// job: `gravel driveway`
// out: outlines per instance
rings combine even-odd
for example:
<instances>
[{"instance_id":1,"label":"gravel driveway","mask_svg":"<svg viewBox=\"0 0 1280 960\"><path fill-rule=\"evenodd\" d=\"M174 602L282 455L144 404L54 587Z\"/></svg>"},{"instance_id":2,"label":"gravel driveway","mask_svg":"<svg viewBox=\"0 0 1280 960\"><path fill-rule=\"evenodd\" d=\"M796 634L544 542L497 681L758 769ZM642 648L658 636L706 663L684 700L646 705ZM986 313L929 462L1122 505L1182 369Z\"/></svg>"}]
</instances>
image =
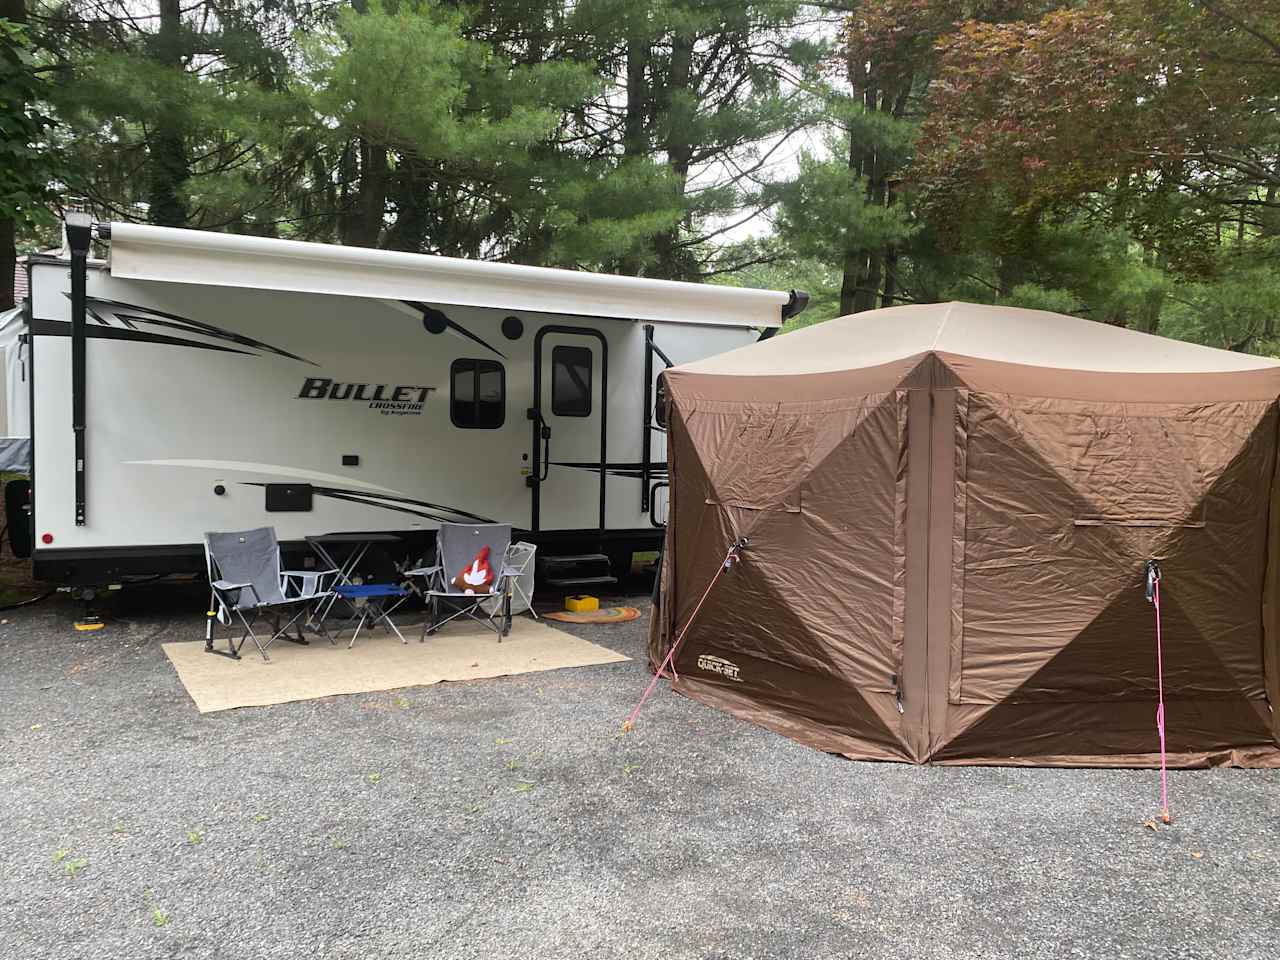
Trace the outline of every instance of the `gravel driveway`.
<instances>
[{"instance_id":1,"label":"gravel driveway","mask_svg":"<svg viewBox=\"0 0 1280 960\"><path fill-rule=\"evenodd\" d=\"M4 615L0 635L0 957L122 957L746 958L1275 957L1280 950L1280 772L1224 770L1171 773L1174 826L1156 833L1141 825L1157 808L1157 775L1150 771L926 768L836 760L661 690L625 738L619 726L648 680L641 656L645 622L567 629L636 658L631 662L198 716L159 647L162 641L202 636L201 594L154 586L120 597L117 622L97 634L72 631L75 607L53 602Z\"/></svg>"}]
</instances>

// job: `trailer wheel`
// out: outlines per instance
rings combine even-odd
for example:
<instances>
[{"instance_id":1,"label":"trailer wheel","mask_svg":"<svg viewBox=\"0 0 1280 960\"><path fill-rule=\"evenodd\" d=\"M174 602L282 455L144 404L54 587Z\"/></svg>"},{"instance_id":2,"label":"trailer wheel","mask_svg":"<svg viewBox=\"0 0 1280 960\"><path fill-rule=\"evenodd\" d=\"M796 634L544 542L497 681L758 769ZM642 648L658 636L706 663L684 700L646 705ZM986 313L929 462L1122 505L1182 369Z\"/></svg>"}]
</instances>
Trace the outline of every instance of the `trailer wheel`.
<instances>
[{"instance_id":1,"label":"trailer wheel","mask_svg":"<svg viewBox=\"0 0 1280 960\"><path fill-rule=\"evenodd\" d=\"M615 548L609 550L608 554L612 575L621 582L628 578L631 572L633 553L631 549L624 549Z\"/></svg>"},{"instance_id":2,"label":"trailer wheel","mask_svg":"<svg viewBox=\"0 0 1280 960\"><path fill-rule=\"evenodd\" d=\"M33 544L30 514L28 508L30 500L30 479L17 479L9 481L5 484L5 515L8 533L8 541L15 557L25 559L31 556Z\"/></svg>"}]
</instances>

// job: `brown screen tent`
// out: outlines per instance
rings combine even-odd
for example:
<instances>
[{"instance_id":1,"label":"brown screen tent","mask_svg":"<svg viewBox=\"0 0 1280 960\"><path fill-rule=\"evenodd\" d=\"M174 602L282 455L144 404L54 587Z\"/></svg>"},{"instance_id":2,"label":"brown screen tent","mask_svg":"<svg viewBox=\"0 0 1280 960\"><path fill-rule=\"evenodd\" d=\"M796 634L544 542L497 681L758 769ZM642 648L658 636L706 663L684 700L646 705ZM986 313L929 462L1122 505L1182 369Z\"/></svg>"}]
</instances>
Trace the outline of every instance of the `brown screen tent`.
<instances>
[{"instance_id":1,"label":"brown screen tent","mask_svg":"<svg viewBox=\"0 0 1280 960\"><path fill-rule=\"evenodd\" d=\"M713 588L677 651L675 689L817 748L857 758L913 762L1141 765L1157 763L1154 616L1143 592L1145 563L1161 562L1168 739L1173 765L1280 765L1280 725L1270 706L1280 698L1280 538L1276 472L1280 363L1042 312L956 303L898 307L849 316L666 372L671 488L660 597L652 623L650 657L661 661L737 537L750 544Z\"/></svg>"}]
</instances>

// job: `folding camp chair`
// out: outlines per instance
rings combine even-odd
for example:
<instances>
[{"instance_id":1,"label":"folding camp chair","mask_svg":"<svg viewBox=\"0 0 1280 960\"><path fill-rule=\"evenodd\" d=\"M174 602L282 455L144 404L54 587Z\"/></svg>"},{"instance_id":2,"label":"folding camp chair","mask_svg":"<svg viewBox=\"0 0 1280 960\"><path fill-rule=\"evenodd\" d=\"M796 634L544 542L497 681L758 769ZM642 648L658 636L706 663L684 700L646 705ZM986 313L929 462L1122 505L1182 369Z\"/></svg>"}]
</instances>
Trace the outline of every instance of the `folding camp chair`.
<instances>
[{"instance_id":1,"label":"folding camp chair","mask_svg":"<svg viewBox=\"0 0 1280 960\"><path fill-rule=\"evenodd\" d=\"M509 545L503 565L511 571L511 611L513 616L528 611L534 619L538 619L532 603L534 588L534 565L536 545L522 541ZM488 609L495 613L501 598L496 598L488 605Z\"/></svg>"},{"instance_id":2,"label":"folding camp chair","mask_svg":"<svg viewBox=\"0 0 1280 960\"><path fill-rule=\"evenodd\" d=\"M428 614L423 626L421 641L452 620L464 616L494 631L500 640L511 631L511 585L516 571L505 563L511 536L512 524L468 524L442 523L437 533L435 565L405 571L407 575L424 579L422 595L427 602ZM490 557L497 558L501 569L497 571L490 593L472 594L458 589L452 582L457 574L470 565L479 552L487 545ZM442 608L452 608L452 612L442 617ZM499 597L499 603L490 602Z\"/></svg>"},{"instance_id":3,"label":"folding camp chair","mask_svg":"<svg viewBox=\"0 0 1280 960\"><path fill-rule=\"evenodd\" d=\"M251 638L265 661L270 661L265 649L280 636L305 645L301 623L297 627L297 638L287 637L287 631L318 603L331 597L338 570L281 571L280 549L274 528L264 527L246 531L206 533L204 539L207 568L212 592L210 621L207 629L206 650L214 653L213 618L230 627L235 616L245 628L238 642L228 634L228 655L237 660L246 640ZM263 643L253 629L253 625L264 615L272 621L273 634ZM317 619L312 626L327 635L322 623Z\"/></svg>"}]
</instances>

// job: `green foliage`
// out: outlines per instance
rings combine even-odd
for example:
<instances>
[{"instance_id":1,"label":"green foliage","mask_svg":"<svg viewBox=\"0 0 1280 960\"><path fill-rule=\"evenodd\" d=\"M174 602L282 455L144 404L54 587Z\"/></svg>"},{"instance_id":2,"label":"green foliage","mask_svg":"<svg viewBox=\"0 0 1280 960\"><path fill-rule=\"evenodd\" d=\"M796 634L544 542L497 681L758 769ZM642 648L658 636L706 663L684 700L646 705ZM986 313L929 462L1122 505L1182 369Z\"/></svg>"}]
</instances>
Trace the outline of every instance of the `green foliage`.
<instances>
[{"instance_id":1,"label":"green foliage","mask_svg":"<svg viewBox=\"0 0 1280 960\"><path fill-rule=\"evenodd\" d=\"M1273 263L1250 258L1226 266L1218 279L1213 282L1190 283L1178 289L1161 320L1161 331L1171 336L1219 348L1239 350L1271 356L1280 356L1280 332L1277 328L1277 320L1280 316L1280 269Z\"/></svg>"},{"instance_id":2,"label":"green foliage","mask_svg":"<svg viewBox=\"0 0 1280 960\"><path fill-rule=\"evenodd\" d=\"M27 26L0 18L0 219L13 220L20 228L31 230L55 220L49 209L55 182L63 172L59 158L50 151L49 138L56 121L44 111L50 85L44 74L38 71L38 60Z\"/></svg>"},{"instance_id":3,"label":"green foliage","mask_svg":"<svg viewBox=\"0 0 1280 960\"><path fill-rule=\"evenodd\" d=\"M97 216L444 254L810 292L811 306L786 329L885 304L957 298L1038 307L1239 350L1279 351L1280 269L1272 267L1280 238L1279 10L1177 0L870 0L819 8L772 0L501 0L475 5L442 0L160 0L143 15L127 0L29 0L31 28L0 20L0 220L16 219L22 246L53 242L55 193L85 195ZM744 242L723 242L729 224L767 210L775 232ZM791 158L788 136L807 127L816 146Z\"/></svg>"},{"instance_id":4,"label":"green foliage","mask_svg":"<svg viewBox=\"0 0 1280 960\"><path fill-rule=\"evenodd\" d=\"M725 271L714 276L711 282L723 285L776 290L800 290L810 295L809 305L803 313L787 321L783 328L785 332L828 320L839 314L840 272L821 258L798 256L791 245L774 236L761 240L752 240L728 246L719 252L714 264Z\"/></svg>"},{"instance_id":5,"label":"green foliage","mask_svg":"<svg viewBox=\"0 0 1280 960\"><path fill-rule=\"evenodd\" d=\"M850 171L844 160L818 158L803 152L799 159L799 172L795 180L778 191L781 198L779 228L799 255L834 264L840 264L847 254L854 251L901 244L912 236L916 229L903 207L886 205L871 198L869 180Z\"/></svg>"}]
</instances>

